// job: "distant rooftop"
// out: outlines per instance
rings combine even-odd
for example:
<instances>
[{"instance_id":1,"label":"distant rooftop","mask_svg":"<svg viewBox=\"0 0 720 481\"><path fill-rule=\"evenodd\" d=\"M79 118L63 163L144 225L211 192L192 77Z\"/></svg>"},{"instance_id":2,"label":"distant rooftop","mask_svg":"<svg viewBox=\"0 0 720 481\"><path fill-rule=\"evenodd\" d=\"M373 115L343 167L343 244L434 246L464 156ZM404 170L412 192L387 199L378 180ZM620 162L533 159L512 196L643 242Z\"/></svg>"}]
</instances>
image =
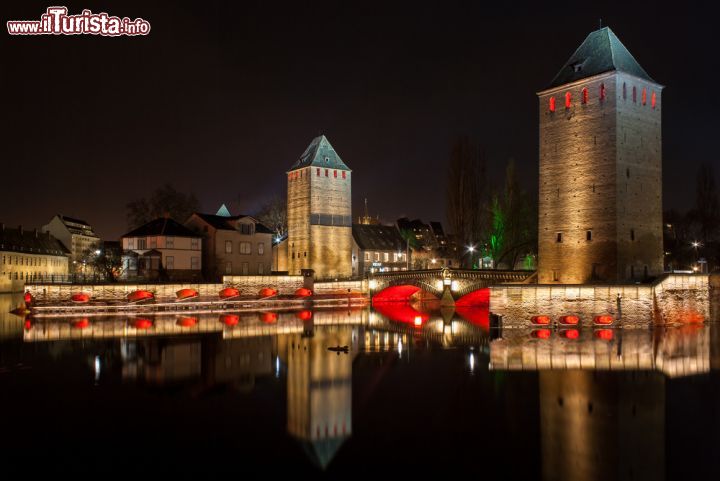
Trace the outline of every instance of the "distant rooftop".
<instances>
[{"instance_id":1,"label":"distant rooftop","mask_svg":"<svg viewBox=\"0 0 720 481\"><path fill-rule=\"evenodd\" d=\"M243 218L251 218L255 224L255 232L272 234L274 232L251 215L230 215L229 210L227 216L215 214L193 213L205 222L216 229L225 230L237 230L234 223L236 221Z\"/></svg>"},{"instance_id":2,"label":"distant rooftop","mask_svg":"<svg viewBox=\"0 0 720 481\"><path fill-rule=\"evenodd\" d=\"M35 229L30 231L19 228L8 228L0 223L0 251L11 252L19 252L31 254L58 255L66 255L70 252L64 247L60 241L48 233L36 231Z\"/></svg>"},{"instance_id":3,"label":"distant rooftop","mask_svg":"<svg viewBox=\"0 0 720 481\"><path fill-rule=\"evenodd\" d=\"M60 214L56 214L59 219L65 226L71 234L75 234L87 236L92 237L98 237L95 233L91 225L87 221L67 216Z\"/></svg>"},{"instance_id":4,"label":"distant rooftop","mask_svg":"<svg viewBox=\"0 0 720 481\"><path fill-rule=\"evenodd\" d=\"M359 248L363 250L389 250L404 251L406 247L406 243L395 226L374 225L360 224L352 224L352 235Z\"/></svg>"},{"instance_id":5,"label":"distant rooftop","mask_svg":"<svg viewBox=\"0 0 720 481\"><path fill-rule=\"evenodd\" d=\"M198 237L198 235L178 222L170 218L158 218L143 225L123 235L122 237L137 237L158 235L184 237Z\"/></svg>"},{"instance_id":6,"label":"distant rooftop","mask_svg":"<svg viewBox=\"0 0 720 481\"><path fill-rule=\"evenodd\" d=\"M628 50L609 27L605 27L590 33L546 88L548 89L610 71L617 71L624 72L649 81L655 82L640 65Z\"/></svg>"}]
</instances>

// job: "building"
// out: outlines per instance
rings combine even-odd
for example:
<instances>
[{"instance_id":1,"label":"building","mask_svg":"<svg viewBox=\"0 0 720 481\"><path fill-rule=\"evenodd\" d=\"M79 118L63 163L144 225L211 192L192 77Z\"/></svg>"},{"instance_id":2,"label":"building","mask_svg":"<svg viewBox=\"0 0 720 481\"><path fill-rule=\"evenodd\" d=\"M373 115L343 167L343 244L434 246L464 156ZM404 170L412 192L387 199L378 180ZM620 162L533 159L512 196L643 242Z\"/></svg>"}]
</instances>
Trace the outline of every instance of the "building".
<instances>
[{"instance_id":1,"label":"building","mask_svg":"<svg viewBox=\"0 0 720 481\"><path fill-rule=\"evenodd\" d=\"M358 224L369 225L379 225L380 223L379 214L375 217L371 217L369 213L367 197L364 200L365 209L364 210L364 215L358 218Z\"/></svg>"},{"instance_id":2,"label":"building","mask_svg":"<svg viewBox=\"0 0 720 481\"><path fill-rule=\"evenodd\" d=\"M21 225L16 229L9 228L0 223L0 255L2 262L0 266L0 292L18 292L23 290L26 282L45 280L49 278L66 277L69 272L69 252L61 242L49 233L45 232L40 232L36 229L30 231L24 230Z\"/></svg>"},{"instance_id":3,"label":"building","mask_svg":"<svg viewBox=\"0 0 720 481\"><path fill-rule=\"evenodd\" d=\"M123 251L123 278L130 279L138 277L146 280L199 281L201 277L202 237L186 227L170 218L158 218L122 236L121 240Z\"/></svg>"},{"instance_id":4,"label":"building","mask_svg":"<svg viewBox=\"0 0 720 481\"><path fill-rule=\"evenodd\" d=\"M288 225L288 256L287 267L290 275L299 275L304 269L313 269L317 279L349 278L352 274L351 189L351 171L342 160L325 136L321 135L313 140L302 155L291 167L287 173L288 191L287 203Z\"/></svg>"},{"instance_id":5,"label":"building","mask_svg":"<svg viewBox=\"0 0 720 481\"><path fill-rule=\"evenodd\" d=\"M352 229L353 244L352 253L352 273L353 277L363 276L369 273L408 270L408 259L406 249L406 243L395 226L390 226L367 224L353 224Z\"/></svg>"},{"instance_id":6,"label":"building","mask_svg":"<svg viewBox=\"0 0 720 481\"><path fill-rule=\"evenodd\" d=\"M404 216L396 221L397 227L403 238L407 239L411 250L411 258L410 269L434 269L444 267L456 267L460 265L458 258L457 247L445 233L441 223L433 220L428 225L419 219L410 220Z\"/></svg>"},{"instance_id":7,"label":"building","mask_svg":"<svg viewBox=\"0 0 720 481\"><path fill-rule=\"evenodd\" d=\"M48 232L62 243L71 253L71 273L86 274L88 269L87 262L88 255L94 255L96 251L102 247L102 241L95 233L91 225L86 221L58 214L52 218L50 222L42 227L42 232Z\"/></svg>"},{"instance_id":8,"label":"building","mask_svg":"<svg viewBox=\"0 0 720 481\"><path fill-rule=\"evenodd\" d=\"M184 226L203 237L202 262L204 267L203 272L207 280L216 279L224 275L267 275L274 269L272 244L273 238L273 232L252 216L244 215L231 215L224 204L215 215L209 214L195 213L185 222Z\"/></svg>"},{"instance_id":9,"label":"building","mask_svg":"<svg viewBox=\"0 0 720 481\"><path fill-rule=\"evenodd\" d=\"M545 90L538 92L540 116L539 130L539 254L538 283L622 282L647 279L663 272L661 181L661 86L650 77L608 27L590 33Z\"/></svg>"}]
</instances>

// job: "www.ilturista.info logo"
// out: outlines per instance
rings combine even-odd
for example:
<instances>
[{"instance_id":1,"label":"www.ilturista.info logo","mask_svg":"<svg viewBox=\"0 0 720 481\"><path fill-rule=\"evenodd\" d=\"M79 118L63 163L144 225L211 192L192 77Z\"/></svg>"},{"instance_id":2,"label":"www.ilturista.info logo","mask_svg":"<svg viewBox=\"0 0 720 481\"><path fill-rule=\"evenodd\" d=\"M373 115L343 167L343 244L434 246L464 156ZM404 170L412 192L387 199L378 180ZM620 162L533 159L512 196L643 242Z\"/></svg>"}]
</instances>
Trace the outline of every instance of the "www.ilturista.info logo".
<instances>
[{"instance_id":1,"label":"www.ilturista.info logo","mask_svg":"<svg viewBox=\"0 0 720 481\"><path fill-rule=\"evenodd\" d=\"M103 13L94 14L88 9L83 10L80 15L68 15L68 7L49 7L39 21L7 21L7 27L9 35L75 35L84 34L108 36L125 36L148 35L151 27L149 22L140 18L135 19L121 18Z\"/></svg>"}]
</instances>

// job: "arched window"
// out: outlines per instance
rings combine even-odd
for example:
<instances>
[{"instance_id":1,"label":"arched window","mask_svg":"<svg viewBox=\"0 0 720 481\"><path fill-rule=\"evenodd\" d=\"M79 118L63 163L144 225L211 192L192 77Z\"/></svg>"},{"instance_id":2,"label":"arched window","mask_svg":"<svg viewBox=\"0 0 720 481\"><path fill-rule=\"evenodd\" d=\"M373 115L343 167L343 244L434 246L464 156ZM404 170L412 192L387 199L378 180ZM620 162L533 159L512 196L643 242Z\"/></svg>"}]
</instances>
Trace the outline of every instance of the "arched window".
<instances>
[{"instance_id":1,"label":"arched window","mask_svg":"<svg viewBox=\"0 0 720 481\"><path fill-rule=\"evenodd\" d=\"M582 103L587 105L589 96L588 90L587 88L583 88L582 91Z\"/></svg>"},{"instance_id":2,"label":"arched window","mask_svg":"<svg viewBox=\"0 0 720 481\"><path fill-rule=\"evenodd\" d=\"M656 93L654 92L652 92L651 97L651 105L654 110L656 107Z\"/></svg>"},{"instance_id":3,"label":"arched window","mask_svg":"<svg viewBox=\"0 0 720 481\"><path fill-rule=\"evenodd\" d=\"M626 84L627 83L623 82L623 100L626 100L627 97Z\"/></svg>"},{"instance_id":4,"label":"arched window","mask_svg":"<svg viewBox=\"0 0 720 481\"><path fill-rule=\"evenodd\" d=\"M633 86L632 95L632 99L635 104L637 101L637 91L636 86Z\"/></svg>"},{"instance_id":5,"label":"arched window","mask_svg":"<svg viewBox=\"0 0 720 481\"><path fill-rule=\"evenodd\" d=\"M604 101L606 97L606 89L604 84L603 82L600 86L600 101Z\"/></svg>"},{"instance_id":6,"label":"arched window","mask_svg":"<svg viewBox=\"0 0 720 481\"><path fill-rule=\"evenodd\" d=\"M550 97L549 100L549 108L550 112L555 112L555 99L554 97Z\"/></svg>"},{"instance_id":7,"label":"arched window","mask_svg":"<svg viewBox=\"0 0 720 481\"><path fill-rule=\"evenodd\" d=\"M572 96L570 92L566 92L565 97L565 108L567 109L571 108L572 102Z\"/></svg>"},{"instance_id":8,"label":"arched window","mask_svg":"<svg viewBox=\"0 0 720 481\"><path fill-rule=\"evenodd\" d=\"M642 105L646 105L647 101L647 92L646 88L643 88L642 93Z\"/></svg>"}]
</instances>

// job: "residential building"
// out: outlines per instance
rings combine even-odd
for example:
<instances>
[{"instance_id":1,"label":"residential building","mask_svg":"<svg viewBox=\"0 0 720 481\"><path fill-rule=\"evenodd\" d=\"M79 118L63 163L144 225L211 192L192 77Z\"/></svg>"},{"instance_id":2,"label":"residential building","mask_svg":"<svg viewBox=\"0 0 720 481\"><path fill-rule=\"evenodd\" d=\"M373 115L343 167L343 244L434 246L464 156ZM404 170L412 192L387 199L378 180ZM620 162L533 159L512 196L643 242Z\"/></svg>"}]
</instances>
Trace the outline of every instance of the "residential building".
<instances>
[{"instance_id":1,"label":"residential building","mask_svg":"<svg viewBox=\"0 0 720 481\"><path fill-rule=\"evenodd\" d=\"M419 219L410 220L405 217L397 220L396 225L403 238L407 240L411 251L410 269L432 269L444 267L456 267L460 265L457 246L449 236L445 234L441 223L433 220L428 224Z\"/></svg>"},{"instance_id":2,"label":"residential building","mask_svg":"<svg viewBox=\"0 0 720 481\"><path fill-rule=\"evenodd\" d=\"M70 252L71 256L70 260L71 264L70 269L71 273L80 274L86 274L89 268L87 265L88 256L93 255L96 251L102 247L102 242L88 222L78 219L58 214L52 218L50 222L42 227L42 232L48 232L62 243Z\"/></svg>"},{"instance_id":3,"label":"residential building","mask_svg":"<svg viewBox=\"0 0 720 481\"><path fill-rule=\"evenodd\" d=\"M291 275L299 275L303 270L312 269L317 279L326 279L349 278L352 274L351 171L323 134L314 139L301 156L291 167L287 173L288 191L287 203L288 225L288 270Z\"/></svg>"},{"instance_id":4,"label":"residential building","mask_svg":"<svg viewBox=\"0 0 720 481\"><path fill-rule=\"evenodd\" d=\"M606 27L590 33L546 88L538 93L540 119L539 130L539 221L538 283L575 284L590 282L622 282L645 279L663 273L663 249L661 183L662 145L661 138L662 86L652 79L610 29Z\"/></svg>"},{"instance_id":5,"label":"residential building","mask_svg":"<svg viewBox=\"0 0 720 481\"><path fill-rule=\"evenodd\" d=\"M121 238L123 253L123 278L130 279L137 277L148 280L191 281L201 281L202 257L202 236L194 232L171 218L158 218L125 234Z\"/></svg>"},{"instance_id":6,"label":"residential building","mask_svg":"<svg viewBox=\"0 0 720 481\"><path fill-rule=\"evenodd\" d=\"M409 264L406 249L406 243L395 226L364 224L353 224L352 229L353 242L352 255L352 271L353 277L363 276L373 272L384 272L406 270Z\"/></svg>"},{"instance_id":7,"label":"residential building","mask_svg":"<svg viewBox=\"0 0 720 481\"><path fill-rule=\"evenodd\" d=\"M24 230L21 225L15 229L9 228L0 223L0 292L18 292L23 290L26 282L40 281L52 278L67 278L69 271L69 259L70 253L61 242L49 233L45 232L40 232L36 229L30 231Z\"/></svg>"},{"instance_id":8,"label":"residential building","mask_svg":"<svg viewBox=\"0 0 720 481\"><path fill-rule=\"evenodd\" d=\"M247 215L231 215L224 204L216 214L193 213L184 225L203 238L203 272L206 280L216 280L225 275L269 275L273 269L273 232L254 217Z\"/></svg>"}]
</instances>

